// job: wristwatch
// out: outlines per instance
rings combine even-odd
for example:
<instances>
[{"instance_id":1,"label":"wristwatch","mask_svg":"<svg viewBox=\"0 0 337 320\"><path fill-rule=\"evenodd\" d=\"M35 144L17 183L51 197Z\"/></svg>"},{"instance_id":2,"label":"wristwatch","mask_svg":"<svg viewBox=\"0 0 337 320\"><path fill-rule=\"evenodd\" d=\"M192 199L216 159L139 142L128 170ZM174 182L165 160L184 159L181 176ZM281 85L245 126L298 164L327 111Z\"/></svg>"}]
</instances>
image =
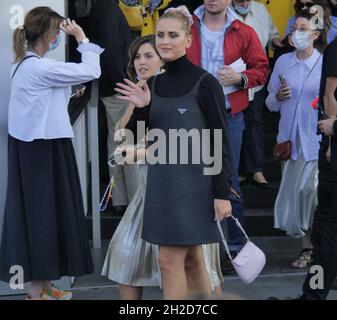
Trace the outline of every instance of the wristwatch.
<instances>
[{"instance_id":1,"label":"wristwatch","mask_svg":"<svg viewBox=\"0 0 337 320\"><path fill-rule=\"evenodd\" d=\"M91 41L87 38L85 38L81 40L79 44L86 44L90 42Z\"/></svg>"},{"instance_id":2,"label":"wristwatch","mask_svg":"<svg viewBox=\"0 0 337 320\"><path fill-rule=\"evenodd\" d=\"M241 73L241 82L236 86L242 89L246 89L247 88L247 84L248 80L245 74Z\"/></svg>"}]
</instances>

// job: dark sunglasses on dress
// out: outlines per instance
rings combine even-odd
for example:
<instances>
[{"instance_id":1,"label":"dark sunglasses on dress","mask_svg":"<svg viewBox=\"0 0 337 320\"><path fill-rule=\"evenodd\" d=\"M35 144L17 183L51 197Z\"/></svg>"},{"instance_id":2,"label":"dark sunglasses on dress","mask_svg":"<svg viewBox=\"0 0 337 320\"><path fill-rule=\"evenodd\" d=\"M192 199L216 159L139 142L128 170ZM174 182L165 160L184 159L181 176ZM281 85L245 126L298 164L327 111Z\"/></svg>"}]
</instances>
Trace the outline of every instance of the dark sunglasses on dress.
<instances>
[{"instance_id":1,"label":"dark sunglasses on dress","mask_svg":"<svg viewBox=\"0 0 337 320\"><path fill-rule=\"evenodd\" d=\"M298 8L302 10L306 8L309 9L316 4L312 3L313 2L306 2L304 3L300 2L297 4Z\"/></svg>"}]
</instances>

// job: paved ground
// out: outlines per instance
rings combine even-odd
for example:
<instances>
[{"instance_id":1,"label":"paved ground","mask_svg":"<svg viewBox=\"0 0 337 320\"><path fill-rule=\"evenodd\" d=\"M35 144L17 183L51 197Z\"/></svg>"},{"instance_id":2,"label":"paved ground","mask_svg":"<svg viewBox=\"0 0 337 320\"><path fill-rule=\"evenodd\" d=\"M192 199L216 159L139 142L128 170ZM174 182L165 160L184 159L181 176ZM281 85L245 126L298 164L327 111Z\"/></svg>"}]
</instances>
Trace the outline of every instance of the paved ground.
<instances>
[{"instance_id":1,"label":"paved ground","mask_svg":"<svg viewBox=\"0 0 337 320\"><path fill-rule=\"evenodd\" d=\"M262 238L251 238L265 253L267 257L267 264L263 272L255 282L249 285L244 284L236 277L227 276L222 286L224 299L264 300L271 296L275 296L280 298L289 297L296 297L299 293L305 277L306 272L302 270L295 270L289 267L290 263L300 250L298 240L286 237L260 237ZM115 300L119 299L118 291L115 283L101 276L100 273L104 259L106 250L106 243L104 243L105 247L101 250L93 250L93 256L95 264L95 274L89 276L81 277L76 279L72 288L74 300ZM162 291L158 288L146 288L144 291L144 299L151 300L155 300L162 299ZM0 300L21 300L26 297L22 295L16 296L0 297ZM331 291L328 299L337 300L337 291Z\"/></svg>"}]
</instances>

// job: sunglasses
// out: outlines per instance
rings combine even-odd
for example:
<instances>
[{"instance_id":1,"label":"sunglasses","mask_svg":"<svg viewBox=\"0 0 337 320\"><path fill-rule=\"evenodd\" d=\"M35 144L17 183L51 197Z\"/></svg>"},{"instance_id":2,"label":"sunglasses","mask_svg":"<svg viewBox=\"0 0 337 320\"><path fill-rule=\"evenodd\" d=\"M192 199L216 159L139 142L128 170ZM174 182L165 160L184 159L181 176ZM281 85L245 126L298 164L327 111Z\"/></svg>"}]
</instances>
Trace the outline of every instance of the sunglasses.
<instances>
[{"instance_id":1,"label":"sunglasses","mask_svg":"<svg viewBox=\"0 0 337 320\"><path fill-rule=\"evenodd\" d=\"M306 2L304 3L300 2L298 3L298 7L299 9L303 9L307 8L308 9L315 5L314 3L310 2Z\"/></svg>"}]
</instances>

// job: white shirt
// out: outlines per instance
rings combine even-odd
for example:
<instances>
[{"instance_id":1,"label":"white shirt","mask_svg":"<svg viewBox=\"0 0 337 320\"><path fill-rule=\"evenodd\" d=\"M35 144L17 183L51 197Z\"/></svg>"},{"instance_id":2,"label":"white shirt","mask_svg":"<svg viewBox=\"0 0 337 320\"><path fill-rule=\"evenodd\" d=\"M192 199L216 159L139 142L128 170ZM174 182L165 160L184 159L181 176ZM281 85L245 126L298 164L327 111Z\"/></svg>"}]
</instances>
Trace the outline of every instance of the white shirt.
<instances>
[{"instance_id":1,"label":"white shirt","mask_svg":"<svg viewBox=\"0 0 337 320\"><path fill-rule=\"evenodd\" d=\"M246 24L253 28L257 34L264 49L265 48L272 43L270 42L275 38L279 37L279 33L273 21L271 16L267 10L264 4L255 1L251 1L251 8L249 12L245 18L238 14L239 19Z\"/></svg>"},{"instance_id":2,"label":"white shirt","mask_svg":"<svg viewBox=\"0 0 337 320\"><path fill-rule=\"evenodd\" d=\"M233 22L239 18L231 8L227 8L227 18L226 23L222 29L218 31L213 31L209 30L203 22L203 19L205 12L204 4L195 10L194 13L200 20L201 30L200 34L202 47L202 56L201 60L202 64L202 68L206 70L210 73L215 77L218 78L218 71L224 67L224 42L226 30L230 27ZM226 108L229 109L230 105L228 97L225 94L226 100Z\"/></svg>"},{"instance_id":3,"label":"white shirt","mask_svg":"<svg viewBox=\"0 0 337 320\"><path fill-rule=\"evenodd\" d=\"M273 21L271 16L264 5L255 1L251 1L251 8L249 12L245 18L238 14L238 18L240 20L254 29L258 36L263 48L267 48L267 45L271 46L272 40L279 37L279 33ZM249 100L252 101L256 92L260 91L264 86L264 85L255 88L249 89Z\"/></svg>"},{"instance_id":4,"label":"white shirt","mask_svg":"<svg viewBox=\"0 0 337 320\"><path fill-rule=\"evenodd\" d=\"M286 141L290 139L292 142L292 159L297 160L298 153L297 146L297 136L299 136L300 141L304 155L306 161L318 160L318 156L320 136L316 135L317 129L318 111L312 108L311 104L313 100L319 96L320 82L322 66L322 57L319 51L315 49L313 53L307 60L300 61L297 57L297 51L282 55L276 62L268 87L269 94L266 100L266 105L270 111L280 112L281 116L279 124L279 130L277 138L278 143ZM284 101L278 101L276 95L280 87L279 75L283 75L288 85L291 89L291 98ZM291 138L290 135L294 116L295 120ZM304 84L304 90L299 101L300 92ZM299 99L298 109L295 116L296 105ZM307 78L312 68L313 70L308 79ZM313 68L316 62L317 63L314 69Z\"/></svg>"},{"instance_id":5,"label":"white shirt","mask_svg":"<svg viewBox=\"0 0 337 320\"><path fill-rule=\"evenodd\" d=\"M68 112L68 108L71 92L71 86L99 78L101 73L99 56L104 51L100 47L91 43L86 44L82 44L78 47L78 51L82 54L82 63L76 63L58 62L48 58L41 58L32 52L27 51L26 56L35 55L36 57L30 58L24 61L20 66L11 82L11 89L8 116L8 120L9 134L15 138L24 141L32 141L36 139L74 138L74 135ZM11 70L11 78L17 66L15 63Z\"/></svg>"}]
</instances>

